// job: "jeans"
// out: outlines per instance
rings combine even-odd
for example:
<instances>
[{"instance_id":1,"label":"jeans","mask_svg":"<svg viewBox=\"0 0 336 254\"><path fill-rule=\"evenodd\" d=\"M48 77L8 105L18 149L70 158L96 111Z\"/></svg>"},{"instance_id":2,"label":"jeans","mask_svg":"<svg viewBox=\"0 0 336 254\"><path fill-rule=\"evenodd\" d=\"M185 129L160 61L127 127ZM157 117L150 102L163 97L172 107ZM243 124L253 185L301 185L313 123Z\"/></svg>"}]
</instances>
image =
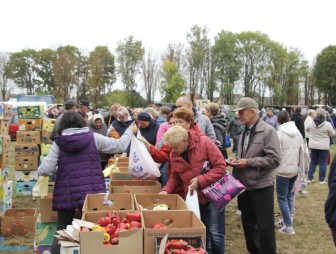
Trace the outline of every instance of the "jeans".
<instances>
[{"instance_id":1,"label":"jeans","mask_svg":"<svg viewBox=\"0 0 336 254\"><path fill-rule=\"evenodd\" d=\"M292 224L291 215L293 211L294 199L292 191L294 183L295 183L297 176L291 177L293 178L288 178L276 175L276 189L278 202L282 215L284 222L287 227L292 226Z\"/></svg>"},{"instance_id":2,"label":"jeans","mask_svg":"<svg viewBox=\"0 0 336 254\"><path fill-rule=\"evenodd\" d=\"M241 217L244 231L246 244L248 252L252 254L276 254L276 245L274 225L274 186L269 186L261 189L251 190L246 190L238 196L238 208L242 213Z\"/></svg>"},{"instance_id":3,"label":"jeans","mask_svg":"<svg viewBox=\"0 0 336 254\"><path fill-rule=\"evenodd\" d=\"M321 182L325 180L326 172L327 168L328 156L329 150L323 150L315 149L311 149L311 159L309 167L308 176L308 180L313 180L315 171L317 165L319 165L319 181Z\"/></svg>"},{"instance_id":4,"label":"jeans","mask_svg":"<svg viewBox=\"0 0 336 254\"><path fill-rule=\"evenodd\" d=\"M331 233L335 247L336 247L336 229L335 231L332 227L331 229L330 227Z\"/></svg>"},{"instance_id":5,"label":"jeans","mask_svg":"<svg viewBox=\"0 0 336 254\"><path fill-rule=\"evenodd\" d=\"M160 179L162 189L166 184L168 180L169 176L168 178L168 162L164 163L161 163L159 169L161 174Z\"/></svg>"},{"instance_id":6,"label":"jeans","mask_svg":"<svg viewBox=\"0 0 336 254\"><path fill-rule=\"evenodd\" d=\"M223 254L225 249L225 210L219 210L214 206L212 202L208 202L207 204L203 205L200 204L200 208L201 220L205 224L206 228L206 249L209 254Z\"/></svg>"},{"instance_id":7,"label":"jeans","mask_svg":"<svg viewBox=\"0 0 336 254\"><path fill-rule=\"evenodd\" d=\"M237 153L238 149L238 146L240 135L234 135L233 138L233 146L232 151L233 153Z\"/></svg>"}]
</instances>

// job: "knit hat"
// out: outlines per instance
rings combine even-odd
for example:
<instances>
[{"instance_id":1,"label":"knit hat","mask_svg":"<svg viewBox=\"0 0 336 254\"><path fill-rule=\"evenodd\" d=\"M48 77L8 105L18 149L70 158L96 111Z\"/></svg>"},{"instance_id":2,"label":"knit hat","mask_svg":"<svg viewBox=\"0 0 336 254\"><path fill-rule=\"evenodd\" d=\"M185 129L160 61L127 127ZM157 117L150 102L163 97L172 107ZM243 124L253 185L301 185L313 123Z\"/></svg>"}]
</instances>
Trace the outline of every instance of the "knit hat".
<instances>
[{"instance_id":1,"label":"knit hat","mask_svg":"<svg viewBox=\"0 0 336 254\"><path fill-rule=\"evenodd\" d=\"M138 120L143 121L151 122L151 118L152 119L149 113L145 112L140 112L138 115Z\"/></svg>"}]
</instances>

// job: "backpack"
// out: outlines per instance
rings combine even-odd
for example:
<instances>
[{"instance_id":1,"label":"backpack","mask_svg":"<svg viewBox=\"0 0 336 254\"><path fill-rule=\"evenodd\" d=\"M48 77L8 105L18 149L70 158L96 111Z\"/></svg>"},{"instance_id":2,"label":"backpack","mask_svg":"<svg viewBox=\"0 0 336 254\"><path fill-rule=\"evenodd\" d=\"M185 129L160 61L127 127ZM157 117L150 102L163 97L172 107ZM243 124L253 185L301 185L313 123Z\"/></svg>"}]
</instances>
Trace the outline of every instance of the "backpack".
<instances>
[{"instance_id":1,"label":"backpack","mask_svg":"<svg viewBox=\"0 0 336 254\"><path fill-rule=\"evenodd\" d=\"M226 131L225 127L222 124L215 122L214 121L213 126L215 132L216 138L216 142L215 142L221 152L225 158L227 158L226 145Z\"/></svg>"}]
</instances>

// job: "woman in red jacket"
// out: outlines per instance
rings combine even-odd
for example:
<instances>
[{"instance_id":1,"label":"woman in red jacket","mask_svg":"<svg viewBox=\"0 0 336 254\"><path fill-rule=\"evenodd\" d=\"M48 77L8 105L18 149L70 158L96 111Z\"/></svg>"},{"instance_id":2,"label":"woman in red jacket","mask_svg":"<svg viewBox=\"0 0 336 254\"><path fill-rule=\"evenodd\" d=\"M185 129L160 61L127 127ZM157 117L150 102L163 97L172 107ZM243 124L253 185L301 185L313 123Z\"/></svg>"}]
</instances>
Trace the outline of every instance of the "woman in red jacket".
<instances>
[{"instance_id":1,"label":"woman in red jacket","mask_svg":"<svg viewBox=\"0 0 336 254\"><path fill-rule=\"evenodd\" d=\"M187 130L191 129L197 132L201 133L201 132L198 127L194 120L194 115L193 111L185 107L181 107L174 112L172 117L169 121L169 128L175 125L176 124L182 127ZM142 137L140 140L144 143L149 152L153 159L156 163L164 163L169 161L169 155L171 151L171 149L169 146L162 144L159 149L157 146L160 144L156 144L156 146L151 145L146 139ZM171 172L171 167L169 162L168 165L168 179ZM164 186L166 182L165 182L161 184Z\"/></svg>"},{"instance_id":2,"label":"woman in red jacket","mask_svg":"<svg viewBox=\"0 0 336 254\"><path fill-rule=\"evenodd\" d=\"M185 199L189 188L192 190L197 190L200 207L201 219L206 226L207 234L207 242L206 244L208 253L216 254L220 254L224 253L225 239L224 241L225 229L225 211L217 209L209 199L202 193L200 189L204 188L220 179L226 172L226 163L220 151L214 142L208 137L190 130L188 131L179 126L174 126L167 131L163 137L164 144L171 147L170 160L172 171L169 179L165 187L161 190L160 194L176 193L177 189ZM210 162L211 168L207 173L199 175L205 162Z\"/></svg>"}]
</instances>

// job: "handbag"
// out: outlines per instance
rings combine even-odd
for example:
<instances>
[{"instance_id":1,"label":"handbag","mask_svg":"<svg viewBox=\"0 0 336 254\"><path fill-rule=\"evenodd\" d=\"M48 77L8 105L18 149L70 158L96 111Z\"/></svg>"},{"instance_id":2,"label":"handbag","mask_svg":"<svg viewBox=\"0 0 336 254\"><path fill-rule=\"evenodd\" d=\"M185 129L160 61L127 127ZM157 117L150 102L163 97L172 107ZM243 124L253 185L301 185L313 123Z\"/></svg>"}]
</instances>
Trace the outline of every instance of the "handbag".
<instances>
[{"instance_id":1,"label":"handbag","mask_svg":"<svg viewBox=\"0 0 336 254\"><path fill-rule=\"evenodd\" d=\"M228 171L226 171L226 174L220 178L220 179L206 187L201 190L204 195L212 201L215 207L219 210L223 209L231 200L244 191L247 188ZM207 160L203 166L202 171L201 169L201 174L207 173L210 169L210 164Z\"/></svg>"},{"instance_id":2,"label":"handbag","mask_svg":"<svg viewBox=\"0 0 336 254\"><path fill-rule=\"evenodd\" d=\"M226 148L229 148L231 145L231 141L229 136L227 134L226 137Z\"/></svg>"}]
</instances>

